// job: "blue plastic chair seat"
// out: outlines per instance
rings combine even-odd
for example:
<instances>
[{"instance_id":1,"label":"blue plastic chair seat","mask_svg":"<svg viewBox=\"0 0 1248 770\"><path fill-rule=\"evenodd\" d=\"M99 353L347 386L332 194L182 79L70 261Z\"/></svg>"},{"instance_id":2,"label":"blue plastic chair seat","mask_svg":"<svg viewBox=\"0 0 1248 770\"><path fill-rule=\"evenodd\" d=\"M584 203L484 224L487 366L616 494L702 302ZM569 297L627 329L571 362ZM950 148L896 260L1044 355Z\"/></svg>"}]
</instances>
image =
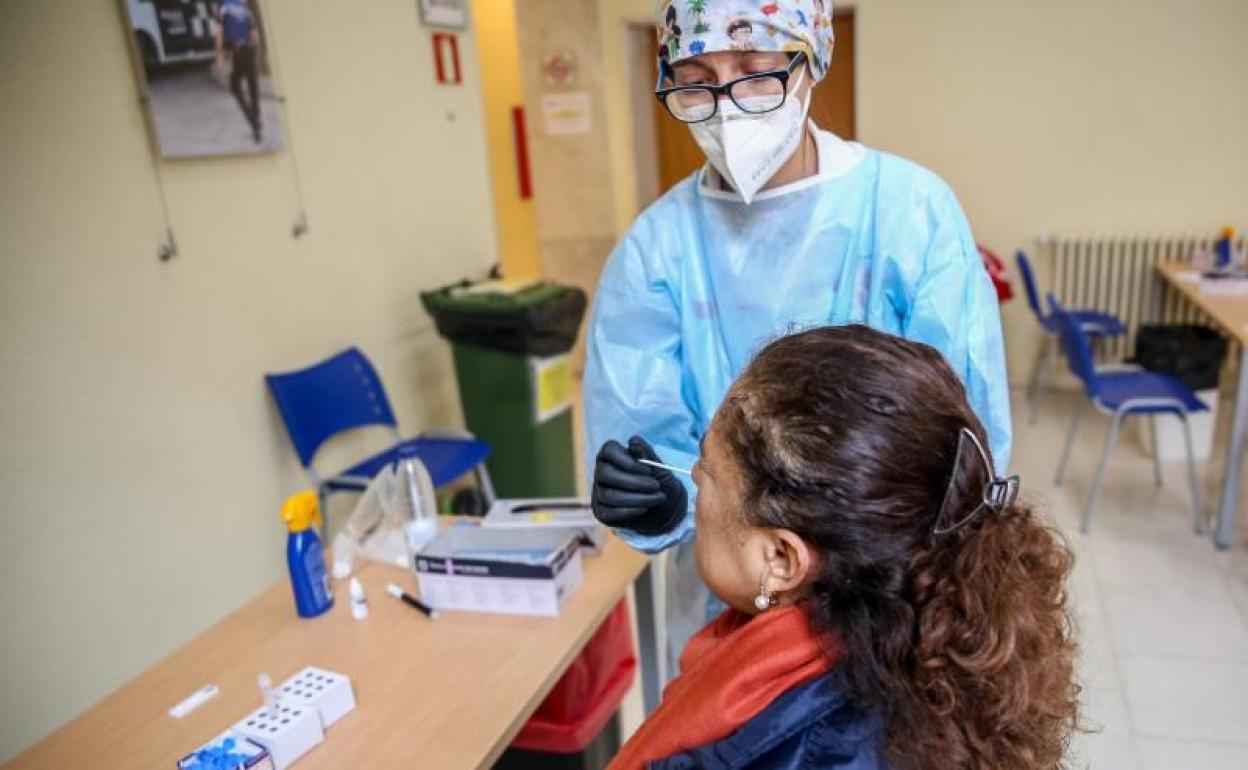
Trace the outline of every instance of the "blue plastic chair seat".
<instances>
[{"instance_id":1,"label":"blue plastic chair seat","mask_svg":"<svg viewBox=\"0 0 1248 770\"><path fill-rule=\"evenodd\" d=\"M444 485L471 471L486 460L492 450L488 443L477 439L414 437L376 454L324 482L324 486L332 491L347 490L362 490L386 465L394 463L398 458L398 449L403 446L411 446L428 471L435 489Z\"/></svg>"},{"instance_id":2,"label":"blue plastic chair seat","mask_svg":"<svg viewBox=\"0 0 1248 770\"><path fill-rule=\"evenodd\" d=\"M1121 336L1127 333L1125 325L1116 317L1111 314L1093 310L1070 310L1068 311L1077 321L1081 329L1087 334L1094 336ZM1059 321L1054 314L1039 319L1043 327L1051 334L1058 334L1060 330Z\"/></svg>"},{"instance_id":3,"label":"blue plastic chair seat","mask_svg":"<svg viewBox=\"0 0 1248 770\"><path fill-rule=\"evenodd\" d=\"M1130 407L1130 413L1145 414L1172 413L1176 411L1176 403L1182 403L1190 413L1208 411L1208 406L1188 388L1170 375L1147 371L1141 372L1106 373L1098 375L1096 402L1101 407L1113 413L1129 401L1144 399L1170 400L1170 405L1160 404L1154 406L1142 405Z\"/></svg>"}]
</instances>

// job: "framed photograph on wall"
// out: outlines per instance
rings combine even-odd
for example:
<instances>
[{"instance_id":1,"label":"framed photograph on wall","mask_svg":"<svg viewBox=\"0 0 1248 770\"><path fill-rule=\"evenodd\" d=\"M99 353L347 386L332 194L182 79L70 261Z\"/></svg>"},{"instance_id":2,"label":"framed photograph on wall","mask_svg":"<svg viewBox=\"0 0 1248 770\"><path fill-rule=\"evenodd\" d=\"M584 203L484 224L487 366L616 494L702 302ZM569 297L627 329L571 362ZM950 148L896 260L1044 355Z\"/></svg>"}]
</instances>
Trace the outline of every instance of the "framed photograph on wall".
<instances>
[{"instance_id":1,"label":"framed photograph on wall","mask_svg":"<svg viewBox=\"0 0 1248 770\"><path fill-rule=\"evenodd\" d=\"M184 158L277 152L283 146L282 110L273 83L263 25L257 0L120 0L132 45L154 140L162 158Z\"/></svg>"},{"instance_id":2,"label":"framed photograph on wall","mask_svg":"<svg viewBox=\"0 0 1248 770\"><path fill-rule=\"evenodd\" d=\"M422 23L428 26L462 29L467 26L468 18L467 0L417 0L419 10Z\"/></svg>"}]
</instances>

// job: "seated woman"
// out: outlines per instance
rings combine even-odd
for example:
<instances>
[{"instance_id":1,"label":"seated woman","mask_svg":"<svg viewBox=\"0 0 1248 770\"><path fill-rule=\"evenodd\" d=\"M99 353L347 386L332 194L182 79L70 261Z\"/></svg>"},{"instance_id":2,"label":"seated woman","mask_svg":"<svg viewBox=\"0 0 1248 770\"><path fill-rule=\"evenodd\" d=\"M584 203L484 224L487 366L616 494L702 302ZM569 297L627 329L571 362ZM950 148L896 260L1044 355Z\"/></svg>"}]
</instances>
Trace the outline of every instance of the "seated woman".
<instances>
[{"instance_id":1,"label":"seated woman","mask_svg":"<svg viewBox=\"0 0 1248 770\"><path fill-rule=\"evenodd\" d=\"M712 425L696 468L697 565L703 580L730 609L690 640L681 657L682 674L665 690L662 703L614 759L611 769L652 768L941 768L1024 770L1059 766L1077 719L1073 632L1064 584L1073 559L1058 535L1016 499L1017 479L997 479L984 446L988 442L956 375L935 349L858 326L824 327L779 339L760 352L730 391ZM649 449L635 438L635 454Z\"/></svg>"}]
</instances>

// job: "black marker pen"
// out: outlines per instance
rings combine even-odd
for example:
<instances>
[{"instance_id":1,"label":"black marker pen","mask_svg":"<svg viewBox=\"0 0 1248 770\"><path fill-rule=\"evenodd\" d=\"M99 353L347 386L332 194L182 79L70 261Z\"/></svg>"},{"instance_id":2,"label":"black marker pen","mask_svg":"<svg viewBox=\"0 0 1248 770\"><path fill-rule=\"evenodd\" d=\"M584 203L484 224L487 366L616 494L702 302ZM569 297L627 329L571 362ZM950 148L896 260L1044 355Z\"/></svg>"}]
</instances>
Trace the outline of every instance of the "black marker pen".
<instances>
[{"instance_id":1,"label":"black marker pen","mask_svg":"<svg viewBox=\"0 0 1248 770\"><path fill-rule=\"evenodd\" d=\"M387 586L388 593L428 616L431 620L435 620L437 616L436 609L415 598L401 589L398 585L392 583Z\"/></svg>"}]
</instances>

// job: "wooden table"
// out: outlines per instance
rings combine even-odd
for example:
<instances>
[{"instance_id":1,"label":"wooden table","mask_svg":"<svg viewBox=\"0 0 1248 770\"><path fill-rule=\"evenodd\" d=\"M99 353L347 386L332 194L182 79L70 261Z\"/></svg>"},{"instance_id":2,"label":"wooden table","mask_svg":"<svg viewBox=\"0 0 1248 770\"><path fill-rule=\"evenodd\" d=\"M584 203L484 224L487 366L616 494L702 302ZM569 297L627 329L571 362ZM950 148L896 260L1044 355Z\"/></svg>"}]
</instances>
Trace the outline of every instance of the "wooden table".
<instances>
[{"instance_id":1,"label":"wooden table","mask_svg":"<svg viewBox=\"0 0 1248 770\"><path fill-rule=\"evenodd\" d=\"M1156 268L1166 282L1214 320L1230 338L1238 343L1242 350L1227 449L1221 498L1217 508L1214 539L1217 547L1225 549L1232 545L1240 491L1240 480L1244 458L1245 431L1248 420L1248 293L1229 293L1210 288L1208 282L1200 280L1200 272L1187 263L1162 263Z\"/></svg>"},{"instance_id":2,"label":"wooden table","mask_svg":"<svg viewBox=\"0 0 1248 770\"><path fill-rule=\"evenodd\" d=\"M409 571L370 562L359 570L372 613L362 622L351 618L344 582L335 587L335 606L322 617L304 621L296 616L288 583L283 580L22 754L6 768L174 768L177 760L220 733L261 703L256 676L265 671L278 683L304 666L313 664L351 677L358 708L327 731L325 741L296 763L297 770L336 768L487 768L498 758L605 617L647 567L648 559L611 536L602 555L585 559L585 581L557 619L445 612L434 622L386 594L385 584L393 581L414 592L416 579ZM166 710L208 682L219 686L220 694L182 720L171 718ZM85 632L81 644L93 643Z\"/></svg>"}]
</instances>

